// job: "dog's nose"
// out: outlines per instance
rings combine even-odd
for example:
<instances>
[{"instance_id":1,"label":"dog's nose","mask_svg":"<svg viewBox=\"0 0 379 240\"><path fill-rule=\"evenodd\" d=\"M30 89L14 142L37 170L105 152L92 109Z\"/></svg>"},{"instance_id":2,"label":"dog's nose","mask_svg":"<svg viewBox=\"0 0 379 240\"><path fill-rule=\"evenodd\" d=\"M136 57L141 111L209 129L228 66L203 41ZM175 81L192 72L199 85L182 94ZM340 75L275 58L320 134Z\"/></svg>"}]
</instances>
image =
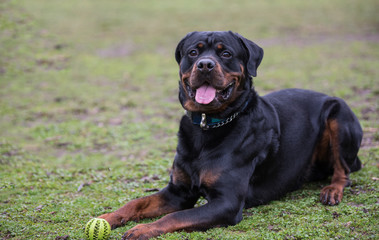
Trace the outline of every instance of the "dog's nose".
<instances>
[{"instance_id":1,"label":"dog's nose","mask_svg":"<svg viewBox=\"0 0 379 240\"><path fill-rule=\"evenodd\" d=\"M215 66L215 62L213 60L206 58L204 59L202 59L198 61L197 65L197 69L202 72L208 72L212 71Z\"/></svg>"}]
</instances>

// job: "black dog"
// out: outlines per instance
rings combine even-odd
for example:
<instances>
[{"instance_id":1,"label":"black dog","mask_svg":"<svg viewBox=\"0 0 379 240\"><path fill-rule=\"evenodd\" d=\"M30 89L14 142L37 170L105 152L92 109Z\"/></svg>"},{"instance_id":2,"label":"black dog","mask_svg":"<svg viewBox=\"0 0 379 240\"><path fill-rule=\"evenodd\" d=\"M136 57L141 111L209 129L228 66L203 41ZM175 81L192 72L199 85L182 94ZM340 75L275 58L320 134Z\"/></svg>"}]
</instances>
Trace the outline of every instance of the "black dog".
<instances>
[{"instance_id":1,"label":"black dog","mask_svg":"<svg viewBox=\"0 0 379 240\"><path fill-rule=\"evenodd\" d=\"M324 179L332 175L331 185L322 188L320 199L323 204L336 205L341 201L344 187L349 185L349 173L361 169L361 164L357 156L362 137L362 130L356 117L342 99L307 90L291 89L275 92L262 97L258 96L252 85L252 76L256 77L256 71L263 57L263 50L254 43L233 32L194 32L188 34L178 45L176 51L176 59L180 66L179 98L182 105L188 114L182 118L179 129L177 152L172 168L171 179L167 187L155 194L131 201L117 211L100 216L108 221L113 228L124 225L127 221L159 216L170 213L156 222L138 225L125 233L123 239L145 239L165 233L180 230L202 230L217 226L234 225L241 221L243 208L248 208L277 199L289 192L299 188L307 181ZM193 208L200 196L206 197L208 203L197 208Z\"/></svg>"}]
</instances>

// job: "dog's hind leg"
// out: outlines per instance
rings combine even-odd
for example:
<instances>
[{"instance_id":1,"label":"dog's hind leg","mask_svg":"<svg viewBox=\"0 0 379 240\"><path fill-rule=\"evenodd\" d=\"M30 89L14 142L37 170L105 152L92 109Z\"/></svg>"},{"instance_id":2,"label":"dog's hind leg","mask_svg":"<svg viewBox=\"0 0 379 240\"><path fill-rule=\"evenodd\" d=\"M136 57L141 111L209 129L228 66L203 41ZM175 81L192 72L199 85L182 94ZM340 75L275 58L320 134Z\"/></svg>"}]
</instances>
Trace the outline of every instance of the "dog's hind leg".
<instances>
[{"instance_id":1,"label":"dog's hind leg","mask_svg":"<svg viewBox=\"0 0 379 240\"><path fill-rule=\"evenodd\" d=\"M321 190L320 199L323 204L332 205L336 205L341 202L343 195L343 191L345 187L350 185L349 174L351 172L359 170L361 168L361 164L357 156L358 151L362 137L362 130L355 116L344 102L335 102L333 109L329 112L335 116L326 120L323 134L318 148L325 154L322 157L328 161L326 165L332 169L332 175L331 184L325 187Z\"/></svg>"},{"instance_id":2,"label":"dog's hind leg","mask_svg":"<svg viewBox=\"0 0 379 240\"><path fill-rule=\"evenodd\" d=\"M327 136L329 137L329 145L330 149L329 154L329 159L331 166L332 164L333 171L331 183L329 186L324 187L321 191L320 199L323 204L334 205L338 204L341 202L343 195L343 191L344 187L348 186L350 182L348 175L349 171L341 160L340 151L340 147L338 137L338 124L337 120L329 120L326 125Z\"/></svg>"}]
</instances>

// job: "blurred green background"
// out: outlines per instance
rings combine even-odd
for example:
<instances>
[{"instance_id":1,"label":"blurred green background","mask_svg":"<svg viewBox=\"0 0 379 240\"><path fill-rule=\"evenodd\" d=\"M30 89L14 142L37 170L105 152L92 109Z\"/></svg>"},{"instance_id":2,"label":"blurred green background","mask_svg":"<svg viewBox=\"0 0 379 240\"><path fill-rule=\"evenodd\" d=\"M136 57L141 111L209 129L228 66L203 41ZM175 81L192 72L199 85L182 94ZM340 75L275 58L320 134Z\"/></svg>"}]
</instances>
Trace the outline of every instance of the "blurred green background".
<instances>
[{"instance_id":1,"label":"blurred green background","mask_svg":"<svg viewBox=\"0 0 379 240\"><path fill-rule=\"evenodd\" d=\"M377 237L378 202L379 104L379 3L375 0L324 0L314 1L292 0L221 1L211 0L178 1L86 0L81 1L35 0L0 1L0 239L83 239L83 225L92 217L116 209L131 199L149 194L150 190L165 187L175 150L178 121L184 112L177 100L178 88L178 67L173 55L176 45L189 31L230 30L239 33L264 48L265 55L254 81L256 90L262 95L275 90L292 87L311 89L344 98L359 118L365 133L360 155L365 169L352 175L353 186L345 191L344 202L337 207L325 207L318 203L319 188L326 183L314 183L271 204L244 211L244 220L234 227L215 229L204 232L168 234L161 239L309 239L342 238L372 239ZM129 223L127 227L112 231L111 238L117 239L136 223Z\"/></svg>"}]
</instances>

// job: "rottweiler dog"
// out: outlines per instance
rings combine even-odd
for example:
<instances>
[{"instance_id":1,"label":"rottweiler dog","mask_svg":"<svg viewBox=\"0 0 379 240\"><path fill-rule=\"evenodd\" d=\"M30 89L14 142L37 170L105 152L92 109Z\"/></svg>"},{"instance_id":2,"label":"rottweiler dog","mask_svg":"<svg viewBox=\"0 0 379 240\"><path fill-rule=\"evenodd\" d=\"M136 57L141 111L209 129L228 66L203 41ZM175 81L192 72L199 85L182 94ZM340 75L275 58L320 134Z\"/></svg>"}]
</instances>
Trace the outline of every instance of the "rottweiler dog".
<instances>
[{"instance_id":1,"label":"rottweiler dog","mask_svg":"<svg viewBox=\"0 0 379 240\"><path fill-rule=\"evenodd\" d=\"M212 227L234 225L241 221L243 209L267 203L301 187L304 182L324 179L331 175L331 184L321 190L320 199L322 204L335 205L341 203L344 187L349 186L349 173L361 169L361 163L357 155L362 137L362 130L358 119L342 99L309 90L289 89L279 91L260 97L254 89L252 80L257 74L257 69L263 59L263 50L258 45L236 33L230 32L193 32L184 37L177 46L175 56L180 67L179 100L187 114L182 117L179 128L177 151L173 164L169 182L167 186L155 194L133 200L114 212L101 215L114 228L124 225L128 221L167 215L152 223L137 225L125 233L122 239L144 239L179 230L191 231L208 229ZM206 204L193 208L200 196L207 200Z\"/></svg>"}]
</instances>

